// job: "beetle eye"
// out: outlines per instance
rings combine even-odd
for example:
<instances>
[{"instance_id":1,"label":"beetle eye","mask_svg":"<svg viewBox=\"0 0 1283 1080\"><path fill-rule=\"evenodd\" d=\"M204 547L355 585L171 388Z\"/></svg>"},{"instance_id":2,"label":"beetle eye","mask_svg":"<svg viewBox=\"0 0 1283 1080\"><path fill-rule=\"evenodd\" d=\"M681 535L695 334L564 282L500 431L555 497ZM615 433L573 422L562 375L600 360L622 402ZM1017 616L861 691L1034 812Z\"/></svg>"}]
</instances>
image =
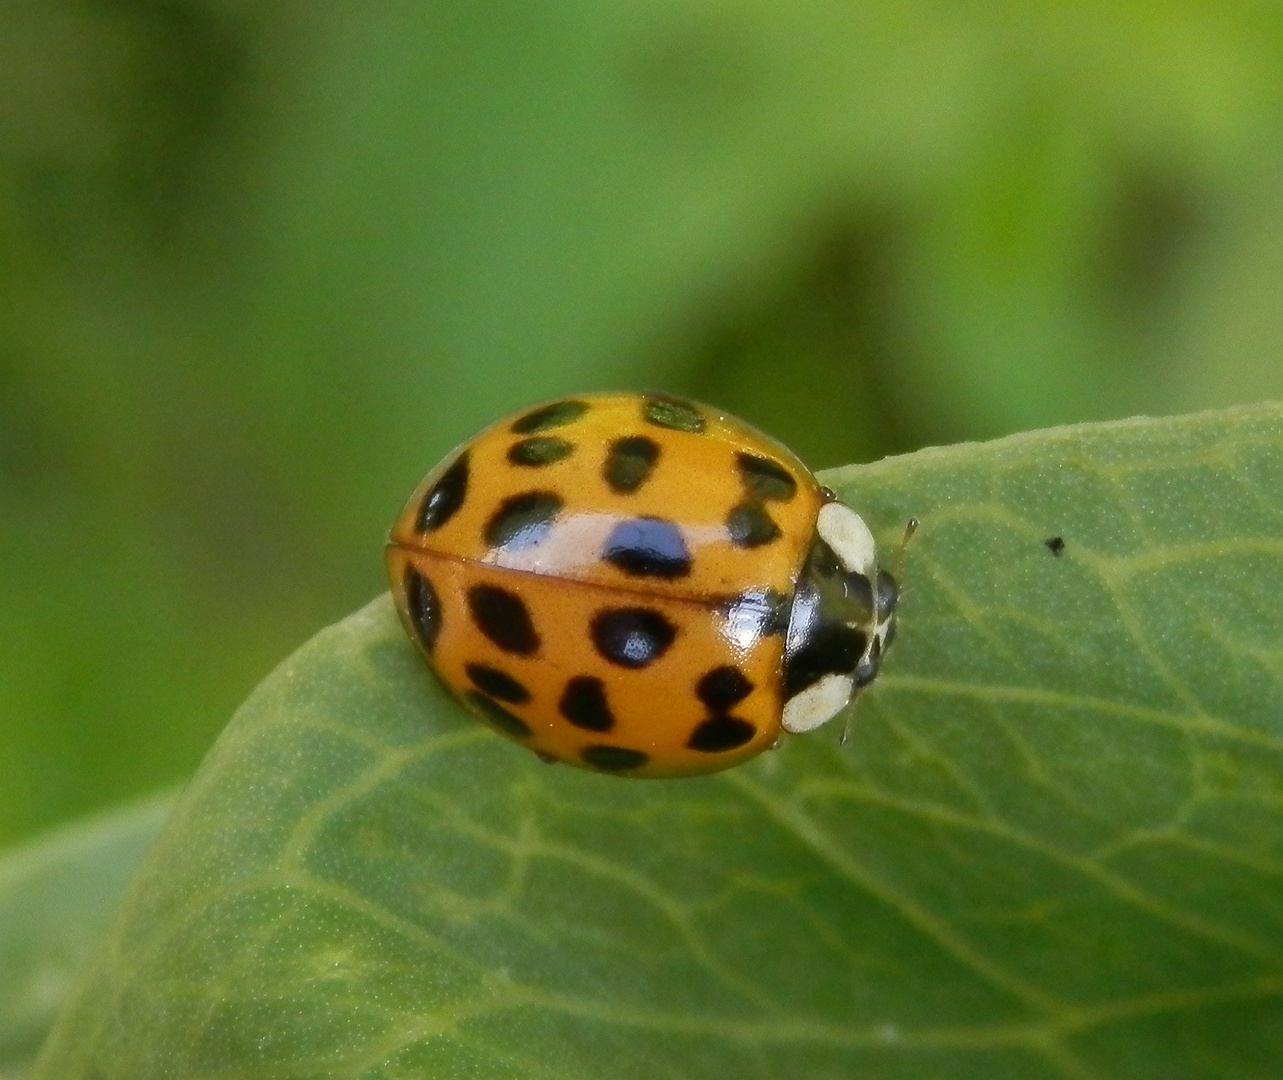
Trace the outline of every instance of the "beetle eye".
<instances>
[{"instance_id":1,"label":"beetle eye","mask_svg":"<svg viewBox=\"0 0 1283 1080\"><path fill-rule=\"evenodd\" d=\"M879 570L877 574L877 607L880 618L884 619L893 612L898 602L899 588L894 578L884 570Z\"/></svg>"},{"instance_id":2,"label":"beetle eye","mask_svg":"<svg viewBox=\"0 0 1283 1080\"><path fill-rule=\"evenodd\" d=\"M879 661L870 652L865 655L856 666L853 672L854 685L858 689L868 686L875 680L879 669Z\"/></svg>"}]
</instances>

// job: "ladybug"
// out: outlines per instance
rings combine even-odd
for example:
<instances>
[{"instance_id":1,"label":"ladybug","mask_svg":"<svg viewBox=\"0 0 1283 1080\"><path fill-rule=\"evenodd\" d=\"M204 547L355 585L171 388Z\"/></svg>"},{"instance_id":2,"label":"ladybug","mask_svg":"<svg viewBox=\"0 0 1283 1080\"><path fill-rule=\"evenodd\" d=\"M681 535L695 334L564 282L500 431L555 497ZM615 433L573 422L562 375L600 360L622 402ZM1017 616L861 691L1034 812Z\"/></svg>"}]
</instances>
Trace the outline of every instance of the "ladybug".
<instances>
[{"instance_id":1,"label":"ladybug","mask_svg":"<svg viewBox=\"0 0 1283 1080\"><path fill-rule=\"evenodd\" d=\"M393 525L385 558L402 624L432 669L467 706L497 731L547 759L623 776L670 777L706 774L733 766L776 744L781 732L808 732L829 720L874 679L895 630L896 581L876 564L875 541L861 516L837 500L790 451L754 428L715 409L668 395L624 393L574 396L538 405L499 420L451 453L418 487Z\"/></svg>"}]
</instances>

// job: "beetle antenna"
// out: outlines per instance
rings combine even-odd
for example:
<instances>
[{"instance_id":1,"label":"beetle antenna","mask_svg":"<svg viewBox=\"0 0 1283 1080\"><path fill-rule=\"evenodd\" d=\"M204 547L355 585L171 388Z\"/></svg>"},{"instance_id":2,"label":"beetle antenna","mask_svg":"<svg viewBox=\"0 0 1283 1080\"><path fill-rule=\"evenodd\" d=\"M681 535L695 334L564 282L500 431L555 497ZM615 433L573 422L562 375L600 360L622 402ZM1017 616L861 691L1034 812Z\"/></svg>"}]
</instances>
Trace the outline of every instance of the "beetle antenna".
<instances>
[{"instance_id":1,"label":"beetle antenna","mask_svg":"<svg viewBox=\"0 0 1283 1080\"><path fill-rule=\"evenodd\" d=\"M920 525L919 519L915 517L910 517L907 522L897 552L894 564L894 571L893 576L899 581L905 553L910 542L917 532Z\"/></svg>"},{"instance_id":2,"label":"beetle antenna","mask_svg":"<svg viewBox=\"0 0 1283 1080\"><path fill-rule=\"evenodd\" d=\"M899 545L893 565L892 577L897 584L901 578L901 570L906 550L910 542L916 533L920 525L919 519L915 517L910 517L907 522ZM875 580L873 584L874 626L878 625L881 621L880 594Z\"/></svg>"}]
</instances>

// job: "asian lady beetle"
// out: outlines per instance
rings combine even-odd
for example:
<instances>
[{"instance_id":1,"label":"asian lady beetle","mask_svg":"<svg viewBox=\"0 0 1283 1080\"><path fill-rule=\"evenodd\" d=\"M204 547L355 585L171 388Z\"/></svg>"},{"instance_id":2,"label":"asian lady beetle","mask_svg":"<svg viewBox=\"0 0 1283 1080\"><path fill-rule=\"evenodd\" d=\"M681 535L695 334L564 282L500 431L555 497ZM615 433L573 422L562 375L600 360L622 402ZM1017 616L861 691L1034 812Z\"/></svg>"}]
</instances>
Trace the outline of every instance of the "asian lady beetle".
<instances>
[{"instance_id":1,"label":"asian lady beetle","mask_svg":"<svg viewBox=\"0 0 1283 1080\"><path fill-rule=\"evenodd\" d=\"M841 503L787 449L744 423L706 406L663 395L607 394L558 399L499 420L449 455L418 487L393 526L386 556L392 591L405 629L443 682L495 730L546 758L611 773L650 777L688 776L726 769L773 745L781 732L811 731L837 714L858 690L873 682L894 632L897 585L877 564L873 536L859 515Z\"/></svg>"}]
</instances>

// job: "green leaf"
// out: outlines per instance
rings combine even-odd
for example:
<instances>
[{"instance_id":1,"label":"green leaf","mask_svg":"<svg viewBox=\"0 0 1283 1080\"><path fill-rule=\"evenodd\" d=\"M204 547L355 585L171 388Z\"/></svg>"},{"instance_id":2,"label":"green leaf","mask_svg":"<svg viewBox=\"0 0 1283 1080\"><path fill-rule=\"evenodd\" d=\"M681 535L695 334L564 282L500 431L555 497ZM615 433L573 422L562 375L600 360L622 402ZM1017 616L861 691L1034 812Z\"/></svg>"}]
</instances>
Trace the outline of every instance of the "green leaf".
<instances>
[{"instance_id":1,"label":"green leaf","mask_svg":"<svg viewBox=\"0 0 1283 1080\"><path fill-rule=\"evenodd\" d=\"M257 689L216 745L130 891L118 929L61 1018L35 1074L41 1080L266 1077L603 1078L1166 1080L1276 1077L1283 1040L1283 408L1270 406L1176 419L1069 428L921 453L826 477L870 519L890 555L909 515L923 523L903 556L902 631L880 681L860 703L848 746L826 732L798 738L738 769L700 780L640 782L547 766L471 721L431 679L401 636L386 597L318 636Z\"/></svg>"},{"instance_id":2,"label":"green leaf","mask_svg":"<svg viewBox=\"0 0 1283 1080\"><path fill-rule=\"evenodd\" d=\"M123 890L147 846L154 841L175 801L173 793L151 797L55 831L0 857L0 1074L10 1079L31 1061L53 1022L56 1008L106 929Z\"/></svg>"}]
</instances>

